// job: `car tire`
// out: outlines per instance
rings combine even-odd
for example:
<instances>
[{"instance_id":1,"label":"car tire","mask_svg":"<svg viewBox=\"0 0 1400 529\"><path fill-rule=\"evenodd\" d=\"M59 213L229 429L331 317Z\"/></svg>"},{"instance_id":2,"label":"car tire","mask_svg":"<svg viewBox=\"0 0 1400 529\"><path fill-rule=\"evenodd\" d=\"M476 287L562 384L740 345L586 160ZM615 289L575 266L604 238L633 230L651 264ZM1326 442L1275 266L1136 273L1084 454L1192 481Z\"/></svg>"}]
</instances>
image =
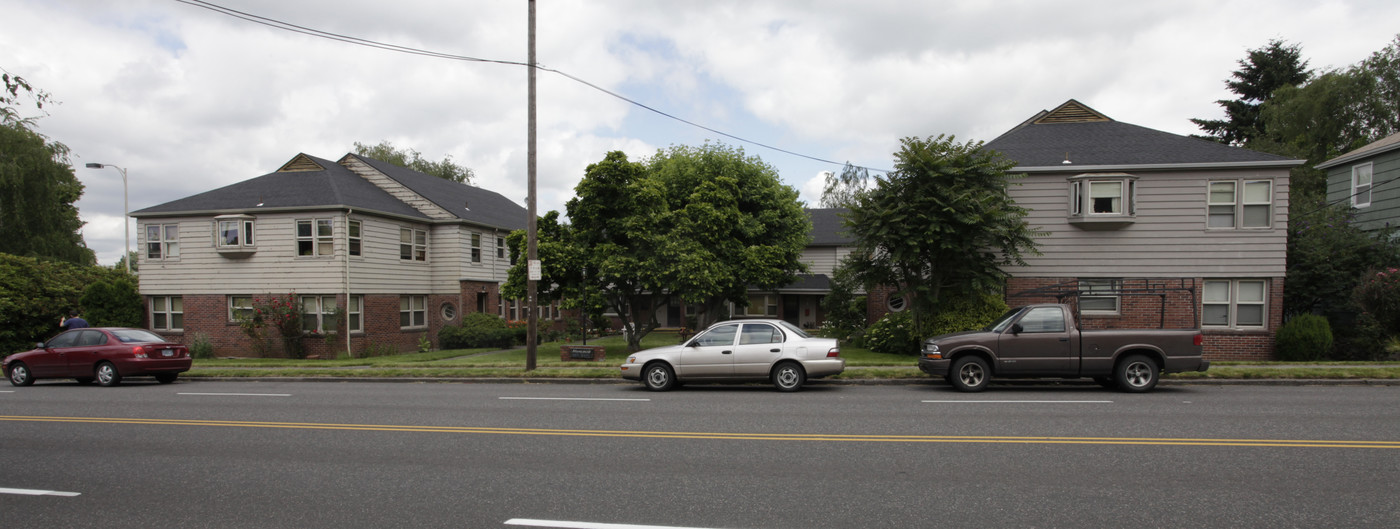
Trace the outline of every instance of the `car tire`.
<instances>
[{"instance_id":1,"label":"car tire","mask_svg":"<svg viewBox=\"0 0 1400 529\"><path fill-rule=\"evenodd\" d=\"M1154 388L1159 379L1160 369L1156 363L1146 356L1134 354L1124 357L1115 367L1114 377L1121 391L1135 393L1145 392Z\"/></svg>"},{"instance_id":2,"label":"car tire","mask_svg":"<svg viewBox=\"0 0 1400 529\"><path fill-rule=\"evenodd\" d=\"M984 359L976 356L962 356L952 363L949 381L955 389L965 392L979 392L985 389L990 382L991 374L990 368Z\"/></svg>"},{"instance_id":3,"label":"car tire","mask_svg":"<svg viewBox=\"0 0 1400 529\"><path fill-rule=\"evenodd\" d=\"M28 386L33 384L34 378L27 365L22 362L15 362L10 368L7 377L13 386Z\"/></svg>"},{"instance_id":4,"label":"car tire","mask_svg":"<svg viewBox=\"0 0 1400 529\"><path fill-rule=\"evenodd\" d=\"M96 366L95 371L96 380L100 386L107 387L117 386L121 383L122 378L115 365L109 362L101 362Z\"/></svg>"},{"instance_id":5,"label":"car tire","mask_svg":"<svg viewBox=\"0 0 1400 529\"><path fill-rule=\"evenodd\" d=\"M799 364L792 362L783 362L776 367L771 375L771 381L780 392L791 392L798 391L804 385L806 378L805 371Z\"/></svg>"},{"instance_id":6,"label":"car tire","mask_svg":"<svg viewBox=\"0 0 1400 529\"><path fill-rule=\"evenodd\" d=\"M84 386L93 384L96 378L90 377L78 377L74 379L80 385L84 385Z\"/></svg>"},{"instance_id":7,"label":"car tire","mask_svg":"<svg viewBox=\"0 0 1400 529\"><path fill-rule=\"evenodd\" d=\"M676 386L675 377L673 371L666 364L659 362L647 365L644 369L642 378L647 389L653 391L667 391Z\"/></svg>"},{"instance_id":8,"label":"car tire","mask_svg":"<svg viewBox=\"0 0 1400 529\"><path fill-rule=\"evenodd\" d=\"M157 382L161 384L169 384L174 382L178 379L178 374L172 373L165 373L154 375Z\"/></svg>"}]
</instances>

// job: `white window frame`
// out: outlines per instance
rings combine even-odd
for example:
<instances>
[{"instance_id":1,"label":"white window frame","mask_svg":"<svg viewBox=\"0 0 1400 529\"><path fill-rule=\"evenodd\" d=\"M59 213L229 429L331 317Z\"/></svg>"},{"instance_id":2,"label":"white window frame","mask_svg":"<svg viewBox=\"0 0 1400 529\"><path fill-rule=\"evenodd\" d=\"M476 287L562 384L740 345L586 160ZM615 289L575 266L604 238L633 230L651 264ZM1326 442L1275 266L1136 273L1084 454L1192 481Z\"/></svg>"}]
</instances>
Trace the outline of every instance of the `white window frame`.
<instances>
[{"instance_id":1,"label":"white window frame","mask_svg":"<svg viewBox=\"0 0 1400 529\"><path fill-rule=\"evenodd\" d=\"M236 322L240 321L240 314L246 315L244 319L252 317L254 309L254 300L253 296L241 296L231 295L227 297L228 309L228 321L232 322ZM246 305L243 304L244 300Z\"/></svg>"},{"instance_id":2,"label":"white window frame","mask_svg":"<svg viewBox=\"0 0 1400 529\"><path fill-rule=\"evenodd\" d=\"M351 220L347 222L347 251L349 256L362 256L363 248L363 232L362 221L356 220Z\"/></svg>"},{"instance_id":3,"label":"white window frame","mask_svg":"<svg viewBox=\"0 0 1400 529\"><path fill-rule=\"evenodd\" d=\"M1269 281L1265 279L1208 279L1203 282L1202 301L1202 327L1209 328L1252 330L1267 329L1269 321ZM1242 322L1240 307L1256 307L1258 314L1258 323L1250 322ZM1208 321L1210 317L1207 313L1211 307L1224 308L1226 312L1226 319L1223 323ZM1217 288L1224 285L1224 290ZM1257 299L1252 295L1257 292ZM1212 284L1218 287L1212 289Z\"/></svg>"},{"instance_id":4,"label":"white window frame","mask_svg":"<svg viewBox=\"0 0 1400 529\"><path fill-rule=\"evenodd\" d=\"M145 226L146 232L146 243L145 260L177 260L180 254L179 241L179 224L148 224ZM158 255L152 255L153 248Z\"/></svg>"},{"instance_id":5,"label":"white window frame","mask_svg":"<svg viewBox=\"0 0 1400 529\"><path fill-rule=\"evenodd\" d=\"M158 331L183 331L183 301L181 296L151 296L150 312L151 329Z\"/></svg>"},{"instance_id":6,"label":"white window frame","mask_svg":"<svg viewBox=\"0 0 1400 529\"><path fill-rule=\"evenodd\" d=\"M332 219L295 219L295 233L298 257L329 257L334 255L334 224ZM303 235L302 226L308 226L308 234ZM308 248L311 253L304 253ZM307 245L305 250L303 245Z\"/></svg>"},{"instance_id":7,"label":"white window frame","mask_svg":"<svg viewBox=\"0 0 1400 529\"><path fill-rule=\"evenodd\" d=\"M1370 207L1372 201L1373 175L1373 165L1370 161L1366 163L1359 164L1352 167L1351 189L1351 203L1353 207L1360 208Z\"/></svg>"},{"instance_id":8,"label":"white window frame","mask_svg":"<svg viewBox=\"0 0 1400 529\"><path fill-rule=\"evenodd\" d=\"M482 263L482 237L480 233L472 232L470 235L470 257L472 263Z\"/></svg>"},{"instance_id":9,"label":"white window frame","mask_svg":"<svg viewBox=\"0 0 1400 529\"><path fill-rule=\"evenodd\" d=\"M748 306L744 308L744 315L750 317L771 317L776 318L778 315L778 304L777 295L771 294L751 294L748 296L749 302ZM762 303L755 303L761 299Z\"/></svg>"},{"instance_id":10,"label":"white window frame","mask_svg":"<svg viewBox=\"0 0 1400 529\"><path fill-rule=\"evenodd\" d=\"M420 329L428 326L426 315L427 313L427 295L400 295L400 329Z\"/></svg>"},{"instance_id":11,"label":"white window frame","mask_svg":"<svg viewBox=\"0 0 1400 529\"><path fill-rule=\"evenodd\" d=\"M1122 279L1084 278L1078 280L1079 298L1079 309L1082 314L1091 315L1121 315L1121 299ZM1086 308L1086 300L1112 300L1113 309L1104 309ZM1095 291L1103 291L1112 292L1112 294L1094 294Z\"/></svg>"},{"instance_id":12,"label":"white window frame","mask_svg":"<svg viewBox=\"0 0 1400 529\"><path fill-rule=\"evenodd\" d=\"M1207 183L1207 211L1206 228L1210 230L1264 230L1273 228L1274 200L1275 189L1273 179L1241 179L1239 180L1212 180ZM1250 216L1246 213L1257 208L1264 208L1263 224L1250 225ZM1263 200L1250 200L1251 186L1266 186ZM1225 186L1229 186L1229 198L1217 197L1217 193L1224 193ZM1228 225L1222 221L1227 215L1229 219Z\"/></svg>"},{"instance_id":13,"label":"white window frame","mask_svg":"<svg viewBox=\"0 0 1400 529\"><path fill-rule=\"evenodd\" d=\"M1136 176L1124 173L1112 174L1083 174L1070 177L1069 204L1069 218L1119 219L1133 219L1136 214ZM1117 211L1101 212L1094 212L1094 198L1114 198L1107 196L1095 197L1095 187L1103 187L1109 184L1118 184Z\"/></svg>"},{"instance_id":14,"label":"white window frame","mask_svg":"<svg viewBox=\"0 0 1400 529\"><path fill-rule=\"evenodd\" d=\"M497 259L500 260L506 259L506 247L505 238L497 236L496 239L496 251Z\"/></svg>"},{"instance_id":15,"label":"white window frame","mask_svg":"<svg viewBox=\"0 0 1400 529\"><path fill-rule=\"evenodd\" d=\"M363 320L363 296L357 295L352 295L348 297L346 314L347 322L347 332L354 333L361 333L364 331Z\"/></svg>"},{"instance_id":16,"label":"white window frame","mask_svg":"<svg viewBox=\"0 0 1400 529\"><path fill-rule=\"evenodd\" d=\"M216 250L223 252L247 250L253 250L255 246L255 218L245 215L225 215L215 217L213 226L215 246ZM229 234L233 235L233 240L228 239Z\"/></svg>"},{"instance_id":17,"label":"white window frame","mask_svg":"<svg viewBox=\"0 0 1400 529\"><path fill-rule=\"evenodd\" d=\"M336 331L339 323L334 321L335 312L337 305L336 295L301 295L299 302L301 303L304 331L324 334Z\"/></svg>"},{"instance_id":18,"label":"white window frame","mask_svg":"<svg viewBox=\"0 0 1400 529\"><path fill-rule=\"evenodd\" d=\"M426 231L412 228L401 228L400 233L400 259L403 261L409 261L426 262L427 248L428 244Z\"/></svg>"}]
</instances>

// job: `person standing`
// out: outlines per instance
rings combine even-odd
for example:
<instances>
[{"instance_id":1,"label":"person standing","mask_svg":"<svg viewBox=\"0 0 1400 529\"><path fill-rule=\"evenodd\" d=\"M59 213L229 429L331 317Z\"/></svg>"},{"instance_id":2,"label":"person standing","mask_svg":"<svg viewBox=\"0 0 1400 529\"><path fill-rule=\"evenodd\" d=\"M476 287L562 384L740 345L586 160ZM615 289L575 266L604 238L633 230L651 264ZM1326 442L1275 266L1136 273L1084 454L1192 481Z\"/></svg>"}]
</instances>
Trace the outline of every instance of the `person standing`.
<instances>
[{"instance_id":1,"label":"person standing","mask_svg":"<svg viewBox=\"0 0 1400 529\"><path fill-rule=\"evenodd\" d=\"M79 316L76 311L70 311L67 317L62 317L60 321L60 327L65 330L69 330L89 327L88 322Z\"/></svg>"}]
</instances>

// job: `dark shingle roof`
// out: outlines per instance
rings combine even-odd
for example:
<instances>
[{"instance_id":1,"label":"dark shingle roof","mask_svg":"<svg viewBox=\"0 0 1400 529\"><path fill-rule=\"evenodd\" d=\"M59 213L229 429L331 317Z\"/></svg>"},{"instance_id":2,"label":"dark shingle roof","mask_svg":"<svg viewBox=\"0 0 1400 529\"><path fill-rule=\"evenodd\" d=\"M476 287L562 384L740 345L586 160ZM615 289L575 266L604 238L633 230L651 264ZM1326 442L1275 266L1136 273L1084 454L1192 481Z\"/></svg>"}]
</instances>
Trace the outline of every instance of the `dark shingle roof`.
<instances>
[{"instance_id":1,"label":"dark shingle roof","mask_svg":"<svg viewBox=\"0 0 1400 529\"><path fill-rule=\"evenodd\" d=\"M1075 166L1125 166L1142 165L1259 163L1278 162L1282 165L1294 165L1289 158L1226 145L1207 140L1178 135L1112 120L1071 99L1053 111L1044 111L986 144L986 148L999 151L1022 167L1064 167L1070 171ZM1099 119L1087 118L1091 113ZM1067 158L1071 164L1063 163Z\"/></svg>"},{"instance_id":2,"label":"dark shingle roof","mask_svg":"<svg viewBox=\"0 0 1400 529\"><path fill-rule=\"evenodd\" d=\"M263 210L334 207L349 207L358 210L428 220L426 215L338 163L301 153L297 158L309 159L320 166L322 170L276 172L133 212L133 216L238 212L252 213ZM484 225L509 229L523 229L526 224L526 210L498 193L449 181L376 160L356 157L463 220Z\"/></svg>"},{"instance_id":3,"label":"dark shingle roof","mask_svg":"<svg viewBox=\"0 0 1400 529\"><path fill-rule=\"evenodd\" d=\"M826 208L812 209L805 209L811 220L812 226L810 246L844 246L853 244L855 239L848 234L844 225L843 215L849 211L844 208Z\"/></svg>"}]
</instances>

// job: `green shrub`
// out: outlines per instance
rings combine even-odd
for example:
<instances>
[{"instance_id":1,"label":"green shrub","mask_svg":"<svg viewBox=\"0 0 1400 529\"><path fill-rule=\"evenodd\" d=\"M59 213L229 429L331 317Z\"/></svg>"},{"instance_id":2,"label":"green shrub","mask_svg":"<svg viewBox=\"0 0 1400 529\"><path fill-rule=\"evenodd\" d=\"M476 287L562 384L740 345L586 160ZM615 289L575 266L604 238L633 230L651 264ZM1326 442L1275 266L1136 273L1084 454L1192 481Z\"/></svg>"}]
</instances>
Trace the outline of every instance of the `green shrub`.
<instances>
[{"instance_id":1,"label":"green shrub","mask_svg":"<svg viewBox=\"0 0 1400 529\"><path fill-rule=\"evenodd\" d=\"M81 297L82 315L92 326L123 327L140 327L144 309L144 303L138 292L135 281L130 276L113 274L93 282L85 288Z\"/></svg>"},{"instance_id":2,"label":"green shrub","mask_svg":"<svg viewBox=\"0 0 1400 529\"><path fill-rule=\"evenodd\" d=\"M915 330L911 315L906 311L890 313L866 330L864 337L864 345L873 352L887 354L916 355L921 347L922 336Z\"/></svg>"},{"instance_id":3,"label":"green shrub","mask_svg":"<svg viewBox=\"0 0 1400 529\"><path fill-rule=\"evenodd\" d=\"M1386 334L1400 333L1400 267L1369 271L1353 292L1355 302L1367 313L1373 316Z\"/></svg>"},{"instance_id":4,"label":"green shrub","mask_svg":"<svg viewBox=\"0 0 1400 529\"><path fill-rule=\"evenodd\" d=\"M189 350L192 357L202 359L214 358L214 347L210 338L207 334L196 332L191 335L188 345Z\"/></svg>"},{"instance_id":5,"label":"green shrub","mask_svg":"<svg viewBox=\"0 0 1400 529\"><path fill-rule=\"evenodd\" d=\"M484 313L470 313L463 316L461 325L451 325L443 327L438 333L439 347L445 349L479 348L490 347L508 348L515 344L517 333L523 341L525 330L523 326L518 330L509 327L505 321L498 317Z\"/></svg>"},{"instance_id":6,"label":"green shrub","mask_svg":"<svg viewBox=\"0 0 1400 529\"><path fill-rule=\"evenodd\" d=\"M101 267L73 265L69 263L0 253L0 357L32 348L35 343L46 340L59 331L59 319L70 310L78 310L83 287L116 272Z\"/></svg>"},{"instance_id":7,"label":"green shrub","mask_svg":"<svg viewBox=\"0 0 1400 529\"><path fill-rule=\"evenodd\" d=\"M999 295L992 294L957 297L940 302L938 310L923 327L925 338L958 332L980 329L991 323L1008 310L1006 303Z\"/></svg>"},{"instance_id":8,"label":"green shrub","mask_svg":"<svg viewBox=\"0 0 1400 529\"><path fill-rule=\"evenodd\" d=\"M1329 356L1333 346L1334 337L1327 319L1318 315L1304 314L1292 318L1278 329L1275 339L1275 351L1279 360L1288 361L1316 361Z\"/></svg>"}]
</instances>

